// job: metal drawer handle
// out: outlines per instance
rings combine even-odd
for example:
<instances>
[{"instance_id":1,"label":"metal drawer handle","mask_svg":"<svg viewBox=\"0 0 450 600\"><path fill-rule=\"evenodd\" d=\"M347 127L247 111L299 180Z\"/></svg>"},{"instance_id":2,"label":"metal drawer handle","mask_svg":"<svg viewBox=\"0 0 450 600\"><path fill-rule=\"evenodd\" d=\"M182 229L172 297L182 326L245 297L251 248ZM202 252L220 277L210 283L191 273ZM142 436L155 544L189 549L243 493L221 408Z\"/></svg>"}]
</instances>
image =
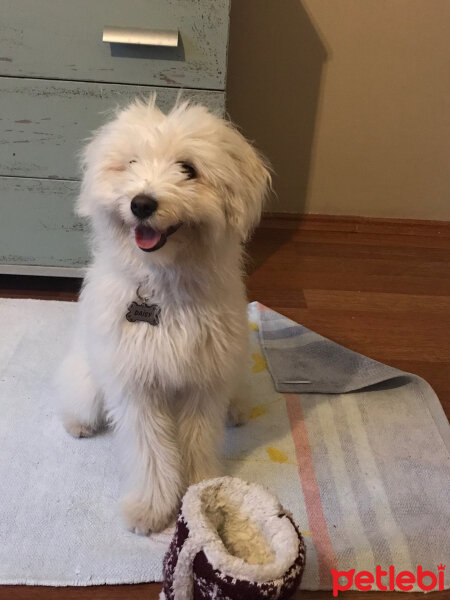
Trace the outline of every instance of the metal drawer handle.
<instances>
[{"instance_id":1,"label":"metal drawer handle","mask_svg":"<svg viewBox=\"0 0 450 600\"><path fill-rule=\"evenodd\" d=\"M102 41L111 43L126 44L145 45L165 47L178 47L179 30L159 30L155 29L149 30L137 28L129 28L108 26L104 28Z\"/></svg>"}]
</instances>

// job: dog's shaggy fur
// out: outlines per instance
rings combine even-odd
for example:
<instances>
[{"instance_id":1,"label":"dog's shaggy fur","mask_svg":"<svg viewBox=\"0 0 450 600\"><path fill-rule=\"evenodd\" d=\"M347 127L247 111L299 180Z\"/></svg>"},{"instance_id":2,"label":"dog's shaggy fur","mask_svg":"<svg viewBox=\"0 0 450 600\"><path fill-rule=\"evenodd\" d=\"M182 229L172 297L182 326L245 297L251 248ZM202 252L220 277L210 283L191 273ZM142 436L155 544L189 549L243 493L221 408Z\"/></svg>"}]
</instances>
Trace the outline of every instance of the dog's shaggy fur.
<instances>
[{"instance_id":1,"label":"dog's shaggy fur","mask_svg":"<svg viewBox=\"0 0 450 600\"><path fill-rule=\"evenodd\" d=\"M92 230L93 261L86 276L79 304L79 317L73 344L57 375L65 428L77 438L92 435L107 423L112 423L121 438L126 467L132 481L131 490L123 501L123 511L130 529L144 534L164 528L174 517L187 486L218 474L218 455L227 408L232 422L244 418L239 398L242 369L247 365L247 336L246 297L242 277L242 243L260 218L263 199L271 181L268 171L255 149L228 123L199 106L179 103L167 116L160 112L153 99L135 102L97 132L83 153L84 177L77 207L79 214L89 218ZM161 308L159 326L125 319L129 304L138 300L137 288ZM144 220L136 218L131 209L131 200L140 195L150 196L158 202L156 211ZM142 242L142 230L167 243L151 252L153 241Z\"/></svg>"}]
</instances>

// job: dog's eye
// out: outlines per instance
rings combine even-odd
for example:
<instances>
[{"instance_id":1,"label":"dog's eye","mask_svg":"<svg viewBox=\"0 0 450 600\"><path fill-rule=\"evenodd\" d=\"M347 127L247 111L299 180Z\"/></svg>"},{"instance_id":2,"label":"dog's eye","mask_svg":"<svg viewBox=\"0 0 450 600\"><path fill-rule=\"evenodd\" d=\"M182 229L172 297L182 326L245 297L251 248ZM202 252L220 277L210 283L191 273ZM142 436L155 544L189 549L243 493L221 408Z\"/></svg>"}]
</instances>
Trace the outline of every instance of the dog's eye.
<instances>
[{"instance_id":1,"label":"dog's eye","mask_svg":"<svg viewBox=\"0 0 450 600\"><path fill-rule=\"evenodd\" d=\"M196 170L193 165L187 162L179 162L178 164L180 165L182 173L185 174L187 179L193 179L197 177L197 173Z\"/></svg>"},{"instance_id":2,"label":"dog's eye","mask_svg":"<svg viewBox=\"0 0 450 600\"><path fill-rule=\"evenodd\" d=\"M133 159L129 161L129 164L132 164L138 162L134 159Z\"/></svg>"}]
</instances>

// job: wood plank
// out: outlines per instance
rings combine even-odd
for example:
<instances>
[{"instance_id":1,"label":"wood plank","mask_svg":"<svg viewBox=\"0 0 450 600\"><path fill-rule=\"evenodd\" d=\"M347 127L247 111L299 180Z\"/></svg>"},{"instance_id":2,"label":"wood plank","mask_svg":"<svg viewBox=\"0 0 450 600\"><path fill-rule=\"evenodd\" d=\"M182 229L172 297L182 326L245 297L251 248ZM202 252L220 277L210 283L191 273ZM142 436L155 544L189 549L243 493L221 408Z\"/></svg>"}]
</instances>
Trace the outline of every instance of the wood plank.
<instances>
[{"instance_id":1,"label":"wood plank","mask_svg":"<svg viewBox=\"0 0 450 600\"><path fill-rule=\"evenodd\" d=\"M194 1L186 0L135 0L131 3L125 0L79 0L72 2L21 0L19 11L16 0L1 0L0 38L2 42L0 75L88 81L114 82L162 86L224 90L225 82L230 0L198 0ZM179 30L181 39L178 48L166 48L126 45L112 45L102 42L103 27L108 25L133 28Z\"/></svg>"},{"instance_id":2,"label":"wood plank","mask_svg":"<svg viewBox=\"0 0 450 600\"><path fill-rule=\"evenodd\" d=\"M450 221L445 221L410 219L396 219L342 215L302 214L265 212L262 219L262 226L272 229L286 229L337 232L372 233L385 235L437 235L450 238Z\"/></svg>"},{"instance_id":3,"label":"wood plank","mask_svg":"<svg viewBox=\"0 0 450 600\"><path fill-rule=\"evenodd\" d=\"M137 585L107 586L96 586L80 588L74 587L59 588L32 586L0 586L0 600L126 600L158 600L161 584L139 584ZM330 591L314 591L300 590L293 598L293 600L329 600L333 597ZM367 600L367 592L340 592L338 597L347 600ZM404 596L398 592L377 592L376 600L398 600ZM427 600L448 600L448 591L432 592L426 596ZM424 596L423 591L404 594L406 600L423 600Z\"/></svg>"},{"instance_id":4,"label":"wood plank","mask_svg":"<svg viewBox=\"0 0 450 600\"><path fill-rule=\"evenodd\" d=\"M431 236L391 236L336 232L295 232L296 237L285 236L283 230L258 229L249 247L249 253L252 259L249 263L249 289L261 288L268 284L275 285L281 290L313 289L441 296L449 295L450 289L450 251L448 239ZM439 240L439 245L432 244L431 240ZM386 239L395 240L394 244L387 243ZM421 241L411 245L412 239Z\"/></svg>"},{"instance_id":5,"label":"wood plank","mask_svg":"<svg viewBox=\"0 0 450 600\"><path fill-rule=\"evenodd\" d=\"M315 246L310 247L295 242L291 242L265 260L264 267L268 269L290 269L293 265L304 273L316 273L319 265L323 274L333 273L352 274L356 276L360 274L391 276L411 276L423 278L434 277L441 277L450 281L450 275L448 267L450 254L440 252L433 256L427 256L427 252L422 254L420 262L415 262L412 270L409 263L415 260L417 253L405 253L397 255L384 249L369 251L364 247L356 247L352 253L352 248L327 248L326 253Z\"/></svg>"},{"instance_id":6,"label":"wood plank","mask_svg":"<svg viewBox=\"0 0 450 600\"><path fill-rule=\"evenodd\" d=\"M450 296L439 296L391 293L383 292L370 292L339 290L314 290L304 289L303 293L308 309L323 310L341 310L349 312L357 311L402 313L402 318L405 314L410 318L423 313L430 315L442 314L446 316L450 315Z\"/></svg>"},{"instance_id":7,"label":"wood plank","mask_svg":"<svg viewBox=\"0 0 450 600\"><path fill-rule=\"evenodd\" d=\"M257 287L253 286L248 288L248 298L250 302L257 301L267 306L272 306L275 302L279 302L279 290L265 286ZM283 308L307 307L303 292L300 288L293 290L286 290L283 296L282 302L283 304Z\"/></svg>"},{"instance_id":8,"label":"wood plank","mask_svg":"<svg viewBox=\"0 0 450 600\"><path fill-rule=\"evenodd\" d=\"M263 288L271 278L280 289L292 290L309 289L349 290L353 291L402 293L419 295L423 294L427 295L434 294L438 296L444 296L450 294L450 280L434 279L431 273L428 277L421 277L409 274L388 275L381 273L377 274L361 273L357 276L355 274L343 272L339 273L331 272L324 267L324 273L319 272L321 262L318 262L315 269L302 272L296 279L293 275L292 270L286 269L281 263L277 269L275 264L268 266L262 270L255 271L249 278L249 288Z\"/></svg>"},{"instance_id":9,"label":"wood plank","mask_svg":"<svg viewBox=\"0 0 450 600\"><path fill-rule=\"evenodd\" d=\"M378 260L399 261L404 264L406 270L409 266L408 262L417 260L418 251L416 246L388 244L379 244L376 239L372 244L368 244L346 243L339 243L318 241L310 242L304 236L297 240L291 238L289 247L283 249L283 253L287 258L292 252L299 256L318 257L326 257L338 259L350 259L352 260L369 258L374 261ZM442 247L436 248L432 248L422 247L420 251L421 262L426 261L448 264L450 257L450 251Z\"/></svg>"},{"instance_id":10,"label":"wood plank","mask_svg":"<svg viewBox=\"0 0 450 600\"><path fill-rule=\"evenodd\" d=\"M150 583L150 584L98 586L78 587L68 587L30 586L0 586L0 600L115 600L119 599L128 600L158 600L161 588L161 584Z\"/></svg>"},{"instance_id":11,"label":"wood plank","mask_svg":"<svg viewBox=\"0 0 450 600\"><path fill-rule=\"evenodd\" d=\"M73 214L73 203L78 191L78 183L71 181L60 181L44 179L0 177L0 210L2 217L0 224L0 264L41 265L69 267L81 267L85 265L89 256L84 237L84 223Z\"/></svg>"},{"instance_id":12,"label":"wood plank","mask_svg":"<svg viewBox=\"0 0 450 600\"><path fill-rule=\"evenodd\" d=\"M0 78L0 104L2 108L0 119L0 175L61 179L76 179L80 176L78 155L84 142L92 132L109 119L116 108L125 106L135 97L147 97L153 90L144 86L61 81L51 81L35 79ZM203 104L221 114L224 109L224 92L185 89L181 97ZM161 87L157 90L157 104L166 112L175 103L180 91L174 88ZM59 3L50 3L55 9Z\"/></svg>"},{"instance_id":13,"label":"wood plank","mask_svg":"<svg viewBox=\"0 0 450 600\"><path fill-rule=\"evenodd\" d=\"M372 358L390 363L394 360L439 361L445 362L450 361L450 339L443 336L442 331L450 331L450 315L443 316L424 315L419 319L399 318L397 314L387 313L354 312L350 314L346 311L332 310L313 310L301 308L290 308L273 305L273 309L330 339Z\"/></svg>"},{"instance_id":14,"label":"wood plank","mask_svg":"<svg viewBox=\"0 0 450 600\"><path fill-rule=\"evenodd\" d=\"M269 243L281 245L292 242L323 244L325 248L330 244L335 245L353 245L377 247L405 248L432 248L448 250L448 237L446 236L420 234L420 229L413 235L405 235L401 233L389 234L365 233L361 235L354 231L332 231L311 229L289 228L272 228L263 224L257 229L249 247L256 243L261 245L266 239Z\"/></svg>"},{"instance_id":15,"label":"wood plank","mask_svg":"<svg viewBox=\"0 0 450 600\"><path fill-rule=\"evenodd\" d=\"M374 600L424 600L424 592L410 592L406 593L396 592L381 592L377 591L372 593L376 595ZM294 600L332 600L333 598L331 591L327 592L306 591L301 590L294 596ZM339 592L338 598L343 598L346 600L372 600L372 595L371 593L368 599L368 593L355 591L356 592ZM448 600L449 591L442 591L432 592L426 595L426 600Z\"/></svg>"}]
</instances>

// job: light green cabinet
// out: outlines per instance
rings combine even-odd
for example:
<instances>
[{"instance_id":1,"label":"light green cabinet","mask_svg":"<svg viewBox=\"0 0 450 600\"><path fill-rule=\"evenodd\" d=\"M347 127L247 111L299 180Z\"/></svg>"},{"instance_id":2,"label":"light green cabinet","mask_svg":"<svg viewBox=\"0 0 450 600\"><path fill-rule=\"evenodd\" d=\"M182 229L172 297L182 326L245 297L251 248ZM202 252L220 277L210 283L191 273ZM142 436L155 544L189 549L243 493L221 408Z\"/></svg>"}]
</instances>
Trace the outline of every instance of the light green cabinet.
<instances>
[{"instance_id":1,"label":"light green cabinet","mask_svg":"<svg viewBox=\"0 0 450 600\"><path fill-rule=\"evenodd\" d=\"M0 0L0 273L32 273L78 275L88 259L83 223L73 215L73 203L77 193L79 175L77 154L89 133L103 123L108 110L128 103L133 98L157 91L157 104L165 111L171 107L182 89L182 96L206 105L216 112L223 113L225 102L225 83L229 9L229 0L79 0L72 2L54 0ZM177 48L107 44L101 41L104 26L138 27L148 29L179 30L179 43Z\"/></svg>"}]
</instances>

